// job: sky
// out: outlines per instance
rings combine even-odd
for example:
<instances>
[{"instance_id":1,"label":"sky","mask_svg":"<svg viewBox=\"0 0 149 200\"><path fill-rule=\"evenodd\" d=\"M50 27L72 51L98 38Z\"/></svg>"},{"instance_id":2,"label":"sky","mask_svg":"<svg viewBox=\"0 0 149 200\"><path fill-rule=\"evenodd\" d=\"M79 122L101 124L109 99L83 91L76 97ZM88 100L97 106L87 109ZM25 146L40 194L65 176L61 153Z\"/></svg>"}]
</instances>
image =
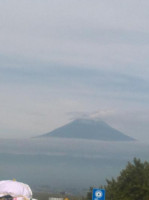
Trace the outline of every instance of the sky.
<instances>
[{"instance_id":1,"label":"sky","mask_svg":"<svg viewBox=\"0 0 149 200\"><path fill-rule=\"evenodd\" d=\"M96 0L92 1L88 0L13 0L1 0L0 3L0 138L27 138L48 132L69 122L74 119L83 117L92 118L98 118L106 122L113 127L132 137L140 141L149 141L149 61L148 57L149 47L149 14L148 9L149 5L149 1L131 0L119 1L121 0Z\"/></svg>"}]
</instances>

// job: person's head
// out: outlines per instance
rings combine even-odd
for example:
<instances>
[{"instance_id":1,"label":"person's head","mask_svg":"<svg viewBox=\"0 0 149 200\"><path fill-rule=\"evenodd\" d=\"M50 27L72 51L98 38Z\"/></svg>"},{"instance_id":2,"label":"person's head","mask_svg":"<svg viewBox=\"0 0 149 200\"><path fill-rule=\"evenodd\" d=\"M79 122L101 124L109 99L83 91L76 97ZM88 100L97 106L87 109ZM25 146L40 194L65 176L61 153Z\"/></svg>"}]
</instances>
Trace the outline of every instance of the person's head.
<instances>
[{"instance_id":1,"label":"person's head","mask_svg":"<svg viewBox=\"0 0 149 200\"><path fill-rule=\"evenodd\" d=\"M0 200L13 200L13 197L9 195L5 195L5 196L0 197Z\"/></svg>"}]
</instances>

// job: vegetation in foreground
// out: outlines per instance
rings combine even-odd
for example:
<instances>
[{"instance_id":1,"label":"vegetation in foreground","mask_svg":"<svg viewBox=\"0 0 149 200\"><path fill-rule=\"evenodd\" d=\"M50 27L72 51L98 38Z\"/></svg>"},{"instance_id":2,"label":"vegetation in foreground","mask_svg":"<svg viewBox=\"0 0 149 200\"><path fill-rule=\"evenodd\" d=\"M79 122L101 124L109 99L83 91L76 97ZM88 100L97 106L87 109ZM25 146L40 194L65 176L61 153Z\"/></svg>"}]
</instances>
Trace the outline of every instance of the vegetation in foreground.
<instances>
[{"instance_id":1,"label":"vegetation in foreground","mask_svg":"<svg viewBox=\"0 0 149 200\"><path fill-rule=\"evenodd\" d=\"M124 200L149 200L149 162L145 161L146 162L141 162L141 160L136 158L134 158L133 162L128 162L127 166L121 171L119 176L116 179L112 178L112 180L106 180L106 185L102 185L98 187L106 190L106 200L119 200L117 199ZM87 197L77 196L65 196L64 194L63 198L68 197L69 200L92 200L92 191L93 187L90 187L89 191L86 196ZM35 192L34 194L34 198L36 198L39 200L48 200L50 196L56 196L45 192Z\"/></svg>"},{"instance_id":2,"label":"vegetation in foreground","mask_svg":"<svg viewBox=\"0 0 149 200\"><path fill-rule=\"evenodd\" d=\"M149 200L149 162L141 162L141 160L136 158L134 158L133 163L128 162L126 168L121 171L119 176L116 179L112 178L112 180L106 180L107 184L103 186L98 187L106 190L106 200L119 200L117 199L124 200ZM92 198L92 189L94 188L90 188L89 192L87 194L86 200L91 200Z\"/></svg>"}]
</instances>

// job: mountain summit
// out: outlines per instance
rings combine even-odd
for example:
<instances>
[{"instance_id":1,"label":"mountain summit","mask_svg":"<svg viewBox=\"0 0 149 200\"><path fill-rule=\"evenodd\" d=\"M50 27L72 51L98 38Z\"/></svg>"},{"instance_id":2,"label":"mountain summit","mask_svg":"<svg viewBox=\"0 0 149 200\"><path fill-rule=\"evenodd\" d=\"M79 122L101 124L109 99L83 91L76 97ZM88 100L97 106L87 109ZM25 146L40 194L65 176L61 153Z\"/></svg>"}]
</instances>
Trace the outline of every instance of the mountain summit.
<instances>
[{"instance_id":1,"label":"mountain summit","mask_svg":"<svg viewBox=\"0 0 149 200\"><path fill-rule=\"evenodd\" d=\"M98 140L107 141L132 141L136 140L132 138L113 128L106 123L102 121L98 121L87 119L78 119L76 120L71 122L65 125L50 132L39 136L40 137L54 137L67 138L86 139Z\"/></svg>"}]
</instances>

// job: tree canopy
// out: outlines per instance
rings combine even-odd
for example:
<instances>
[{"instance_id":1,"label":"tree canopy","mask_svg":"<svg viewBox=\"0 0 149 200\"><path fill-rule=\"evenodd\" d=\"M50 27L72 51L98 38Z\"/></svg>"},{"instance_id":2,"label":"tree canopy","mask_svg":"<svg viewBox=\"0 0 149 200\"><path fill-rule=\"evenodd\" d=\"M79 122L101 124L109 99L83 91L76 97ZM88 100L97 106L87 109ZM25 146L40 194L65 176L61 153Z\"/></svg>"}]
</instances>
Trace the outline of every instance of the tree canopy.
<instances>
[{"instance_id":1,"label":"tree canopy","mask_svg":"<svg viewBox=\"0 0 149 200\"><path fill-rule=\"evenodd\" d=\"M128 162L126 168L121 171L119 176L116 179L112 178L112 180L106 180L106 185L102 186L100 186L100 188L104 188L106 191L106 200L119 200L117 199L124 200L149 200L149 164L147 161L143 162L140 161L142 160L135 158L134 159L132 163ZM91 200L92 192L92 188L90 188L90 190L87 195L87 199L90 200Z\"/></svg>"}]
</instances>

